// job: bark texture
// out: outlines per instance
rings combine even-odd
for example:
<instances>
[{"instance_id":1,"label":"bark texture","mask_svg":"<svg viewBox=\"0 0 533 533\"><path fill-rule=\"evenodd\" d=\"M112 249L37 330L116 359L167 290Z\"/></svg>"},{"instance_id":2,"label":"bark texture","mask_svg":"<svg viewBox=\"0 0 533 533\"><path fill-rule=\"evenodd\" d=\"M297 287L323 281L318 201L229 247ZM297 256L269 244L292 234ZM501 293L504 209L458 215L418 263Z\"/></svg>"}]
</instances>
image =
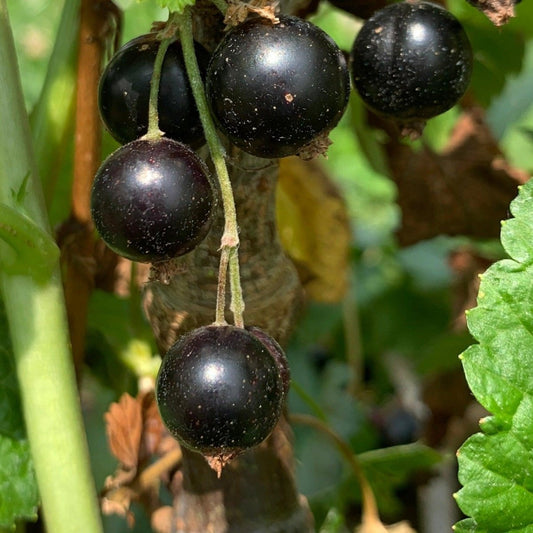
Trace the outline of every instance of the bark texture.
<instances>
[{"instance_id":1,"label":"bark texture","mask_svg":"<svg viewBox=\"0 0 533 533\"><path fill-rule=\"evenodd\" d=\"M246 453L226 466L219 480L200 454L183 449L183 466L174 476L171 486L174 497L171 530L176 533L250 533L254 532L285 533L307 533L313 530L313 520L304 498L299 497L294 480L290 427L282 419L270 438L260 446ZM233 185L241 238L240 250L241 280L246 306L244 317L246 324L255 325L267 331L282 344L286 342L303 301L302 289L294 266L284 253L278 239L275 220L275 189L278 172L278 163L253 157L236 150L227 157ZM151 279L145 290L145 309L153 328L162 354L171 346L178 336L192 329L213 322L214 318L219 256L218 250L223 227L223 213L220 203L211 231L205 241L193 252L162 267L153 267ZM231 312L225 318L231 323Z\"/></svg>"}]
</instances>

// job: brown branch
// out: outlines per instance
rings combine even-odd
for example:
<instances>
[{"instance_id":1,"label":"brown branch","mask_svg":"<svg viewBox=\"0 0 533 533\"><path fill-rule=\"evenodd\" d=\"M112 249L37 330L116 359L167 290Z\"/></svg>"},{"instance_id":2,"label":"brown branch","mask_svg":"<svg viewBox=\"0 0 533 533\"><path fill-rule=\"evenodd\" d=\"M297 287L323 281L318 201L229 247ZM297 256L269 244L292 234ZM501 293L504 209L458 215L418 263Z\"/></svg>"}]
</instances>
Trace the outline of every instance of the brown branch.
<instances>
[{"instance_id":1,"label":"brown branch","mask_svg":"<svg viewBox=\"0 0 533 533\"><path fill-rule=\"evenodd\" d=\"M74 174L71 197L71 214L60 231L60 242L64 267L64 283L66 303L74 361L78 374L83 360L85 343L87 311L90 294L93 288L95 271L93 226L90 211L90 195L92 182L101 160L101 125L97 104L97 91L103 58L105 53L105 34L112 25L111 20L118 20L119 10L110 0L81 0L77 80L76 117L74 159Z\"/></svg>"}]
</instances>

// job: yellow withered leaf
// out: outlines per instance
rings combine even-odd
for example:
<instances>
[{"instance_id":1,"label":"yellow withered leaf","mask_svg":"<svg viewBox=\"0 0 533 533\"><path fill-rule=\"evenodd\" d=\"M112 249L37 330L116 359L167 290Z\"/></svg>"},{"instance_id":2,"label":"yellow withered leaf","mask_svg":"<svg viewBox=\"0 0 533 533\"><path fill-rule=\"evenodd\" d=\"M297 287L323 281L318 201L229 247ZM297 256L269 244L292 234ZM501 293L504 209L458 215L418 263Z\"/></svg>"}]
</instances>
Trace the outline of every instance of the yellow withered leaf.
<instances>
[{"instance_id":1,"label":"yellow withered leaf","mask_svg":"<svg viewBox=\"0 0 533 533\"><path fill-rule=\"evenodd\" d=\"M282 245L297 267L300 277L309 297L318 302L335 303L342 299L346 291L348 283L348 258L351 235L350 224L345 203L338 189L329 177L321 164L317 160L304 161L296 157L283 158L280 163L280 174L277 190L276 216Z\"/></svg>"}]
</instances>

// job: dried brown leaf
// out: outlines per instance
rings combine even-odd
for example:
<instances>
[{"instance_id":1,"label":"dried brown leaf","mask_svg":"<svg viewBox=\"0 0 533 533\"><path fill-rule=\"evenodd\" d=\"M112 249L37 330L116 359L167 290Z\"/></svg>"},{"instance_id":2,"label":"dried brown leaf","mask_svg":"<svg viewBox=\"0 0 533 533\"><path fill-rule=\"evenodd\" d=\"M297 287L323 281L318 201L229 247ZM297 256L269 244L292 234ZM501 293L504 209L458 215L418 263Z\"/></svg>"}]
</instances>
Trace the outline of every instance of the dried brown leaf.
<instances>
[{"instance_id":1,"label":"dried brown leaf","mask_svg":"<svg viewBox=\"0 0 533 533\"><path fill-rule=\"evenodd\" d=\"M110 448L114 456L128 469L136 470L138 464L142 430L143 430L142 411L141 404L127 393L124 393L121 397L118 403L112 403L107 413L105 413L106 431Z\"/></svg>"},{"instance_id":2,"label":"dried brown leaf","mask_svg":"<svg viewBox=\"0 0 533 533\"><path fill-rule=\"evenodd\" d=\"M101 500L101 510L104 515L110 515L114 514L126 518L129 527L132 528L135 522L134 515L130 509L130 505L132 500L132 491L126 487L122 487L104 496Z\"/></svg>"},{"instance_id":3,"label":"dried brown leaf","mask_svg":"<svg viewBox=\"0 0 533 533\"><path fill-rule=\"evenodd\" d=\"M273 2L269 0L252 0L249 2L241 2L229 1L224 21L227 26L235 26L245 21L251 12L269 20L274 24L280 23L278 18L277 18L275 13L278 5L277 1Z\"/></svg>"},{"instance_id":4,"label":"dried brown leaf","mask_svg":"<svg viewBox=\"0 0 533 533\"><path fill-rule=\"evenodd\" d=\"M296 265L302 282L309 297L315 300L325 302L336 302L342 299L347 288L348 256L351 234L349 219L345 204L339 192L319 162L315 161L303 161L296 157L282 159L280 163L280 174L277 191L277 220L281 242L289 255Z\"/></svg>"},{"instance_id":5,"label":"dried brown leaf","mask_svg":"<svg viewBox=\"0 0 533 533\"><path fill-rule=\"evenodd\" d=\"M140 446L139 459L141 463L156 453L164 436L166 436L167 432L160 417L156 401L154 391L150 390L139 394L138 399L141 405L142 420L143 424L141 441Z\"/></svg>"}]
</instances>

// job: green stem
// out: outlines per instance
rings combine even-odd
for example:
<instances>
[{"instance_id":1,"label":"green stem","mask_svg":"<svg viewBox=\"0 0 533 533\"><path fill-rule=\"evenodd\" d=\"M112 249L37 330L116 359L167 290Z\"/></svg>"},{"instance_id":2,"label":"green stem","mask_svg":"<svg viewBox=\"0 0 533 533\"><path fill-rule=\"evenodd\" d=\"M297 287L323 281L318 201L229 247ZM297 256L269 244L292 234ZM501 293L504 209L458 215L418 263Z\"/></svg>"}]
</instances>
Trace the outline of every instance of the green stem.
<instances>
[{"instance_id":1,"label":"green stem","mask_svg":"<svg viewBox=\"0 0 533 533\"><path fill-rule=\"evenodd\" d=\"M225 317L226 283L228 273L228 269L230 249L228 248L222 248L218 274L217 295L215 315L215 320L214 324L219 326L227 324Z\"/></svg>"},{"instance_id":2,"label":"green stem","mask_svg":"<svg viewBox=\"0 0 533 533\"><path fill-rule=\"evenodd\" d=\"M46 76L39 98L31 114L30 119L35 157L38 165L47 207L52 204L56 187L56 179L62 164L66 156L68 142L72 137L74 129L74 111L76 96L76 62L78 43L80 0L71 0L64 3L62 15L56 35L56 40L48 64Z\"/></svg>"},{"instance_id":3,"label":"green stem","mask_svg":"<svg viewBox=\"0 0 533 533\"><path fill-rule=\"evenodd\" d=\"M234 315L235 326L243 326L243 319L244 303L239 276L238 249L239 243L238 229L235 205L231 183L225 162L225 152L217 134L216 129L211 117L205 94L202 80L195 55L192 28L192 17L191 8L187 7L178 20L179 24L180 38L183 50L185 63L189 79L202 124L204 132L218 180L223 204L225 223L224 230L221 240L221 259L220 272L223 273L227 266L224 262L229 262L232 303L230 307ZM226 275L219 275L219 289L217 293L216 322L223 323L225 302L222 296L225 292Z\"/></svg>"},{"instance_id":4,"label":"green stem","mask_svg":"<svg viewBox=\"0 0 533 533\"><path fill-rule=\"evenodd\" d=\"M244 311L244 302L242 296L240 281L240 271L237 253L238 253L237 248L235 247L230 249L229 263L230 275L230 288L232 296L237 294L241 297L237 298L232 297L231 305L230 308L234 316L234 322L236 327L244 327L243 313Z\"/></svg>"},{"instance_id":5,"label":"green stem","mask_svg":"<svg viewBox=\"0 0 533 533\"><path fill-rule=\"evenodd\" d=\"M311 427L327 436L331 439L339 452L345 459L350 467L361 488L362 498L363 522L377 523L376 533L380 533L383 527L379 519L379 515L377 505L373 491L367 479L361 464L358 459L347 442L343 439L323 421L311 415L301 414L291 414L288 421L292 424L301 424Z\"/></svg>"},{"instance_id":6,"label":"green stem","mask_svg":"<svg viewBox=\"0 0 533 533\"><path fill-rule=\"evenodd\" d=\"M148 113L148 129L147 134L142 138L147 139L159 139L164 133L159 128L158 105L159 88L160 84L162 67L167 50L169 46L175 39L173 36L171 37L164 37L160 42L157 54L154 63L153 73L151 78Z\"/></svg>"},{"instance_id":7,"label":"green stem","mask_svg":"<svg viewBox=\"0 0 533 533\"><path fill-rule=\"evenodd\" d=\"M27 431L48 531L55 533L100 533L102 529L95 489L91 473L87 446L69 345L68 330L58 263L48 279L39 280L32 276L0 272L0 284L8 318ZM0 132L0 200L14 209L20 209L20 201L12 191L20 191L25 179L29 175L23 200L24 211L44 232L50 232L33 153L28 118L25 111L13 39L5 0L0 0L0 122L3 126Z\"/></svg>"}]
</instances>

